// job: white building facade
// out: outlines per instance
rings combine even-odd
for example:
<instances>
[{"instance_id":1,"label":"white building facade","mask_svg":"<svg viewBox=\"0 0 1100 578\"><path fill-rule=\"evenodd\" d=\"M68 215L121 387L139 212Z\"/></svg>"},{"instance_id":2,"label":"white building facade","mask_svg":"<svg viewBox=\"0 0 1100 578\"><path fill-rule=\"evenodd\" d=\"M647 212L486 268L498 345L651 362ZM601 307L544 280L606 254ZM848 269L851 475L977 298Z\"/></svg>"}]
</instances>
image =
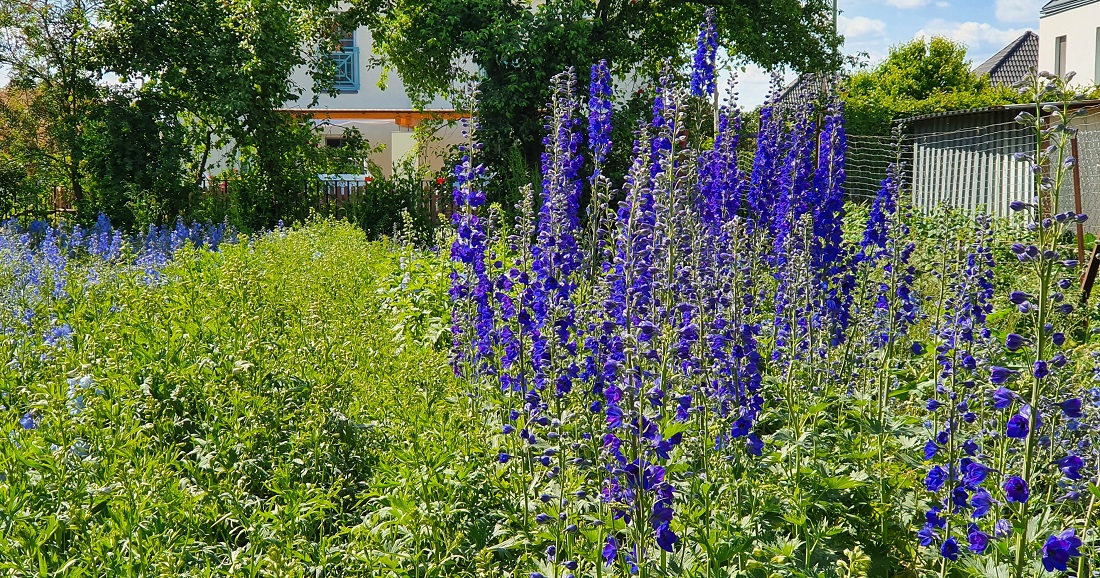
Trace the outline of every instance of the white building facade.
<instances>
[{"instance_id":1,"label":"white building facade","mask_svg":"<svg viewBox=\"0 0 1100 578\"><path fill-rule=\"evenodd\" d=\"M1100 0L1051 0L1044 5L1040 13L1040 29L1039 70L1060 74L1072 71L1077 73L1072 83L1076 86L1088 86L1100 83Z\"/></svg>"},{"instance_id":2,"label":"white building facade","mask_svg":"<svg viewBox=\"0 0 1100 578\"><path fill-rule=\"evenodd\" d=\"M310 106L315 94L310 89L313 83L308 70L300 69L293 76L294 83L306 89L298 101L287 103L285 110L290 113L309 115L322 129L322 143L331 146L340 146L345 128L355 127L372 147L382 145L383 150L371 158L388 177L394 168L408 162L435 172L442 168L448 148L463 142L462 128L458 122L463 116L448 103L438 99L422 109L414 106L397 74L390 73L385 91L378 87L382 72L379 68L367 66L372 48L370 31L361 26L342 41L340 50L330 55L337 67L336 97L325 93L317 95L317 105ZM440 125L429 138L418 141L414 130L423 123Z\"/></svg>"}]
</instances>

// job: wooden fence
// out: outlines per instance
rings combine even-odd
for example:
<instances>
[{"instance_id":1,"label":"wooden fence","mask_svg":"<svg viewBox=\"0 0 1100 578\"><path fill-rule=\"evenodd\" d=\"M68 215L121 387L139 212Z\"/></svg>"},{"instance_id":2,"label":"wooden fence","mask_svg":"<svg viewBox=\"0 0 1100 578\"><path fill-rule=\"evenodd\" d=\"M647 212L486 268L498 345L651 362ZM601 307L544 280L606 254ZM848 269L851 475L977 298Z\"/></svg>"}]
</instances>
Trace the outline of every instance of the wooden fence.
<instances>
[{"instance_id":1,"label":"wooden fence","mask_svg":"<svg viewBox=\"0 0 1100 578\"><path fill-rule=\"evenodd\" d=\"M355 204L371 202L372 197L387 197L400 199L403 194L411 197L409 209L415 219L423 219L433 227L449 222L454 212L453 194L447 182L431 181L420 181L411 187L412 190L379 195L380 187L386 186L363 179L348 178L342 179L321 179L302 193L303 201L326 214L337 214ZM228 198L238 184L235 180L227 178L205 180L200 188L204 194L215 195L224 199Z\"/></svg>"}]
</instances>

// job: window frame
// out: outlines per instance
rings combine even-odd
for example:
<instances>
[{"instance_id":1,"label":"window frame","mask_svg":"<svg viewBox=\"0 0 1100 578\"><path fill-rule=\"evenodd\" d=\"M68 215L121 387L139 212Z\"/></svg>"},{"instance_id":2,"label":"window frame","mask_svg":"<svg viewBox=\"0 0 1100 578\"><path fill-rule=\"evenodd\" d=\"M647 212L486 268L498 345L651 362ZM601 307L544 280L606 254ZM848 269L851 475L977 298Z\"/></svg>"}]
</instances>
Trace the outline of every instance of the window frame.
<instances>
[{"instance_id":1,"label":"window frame","mask_svg":"<svg viewBox=\"0 0 1100 578\"><path fill-rule=\"evenodd\" d=\"M1054 54L1055 62L1055 74L1060 77L1066 74L1067 45L1068 45L1066 34L1055 38Z\"/></svg>"}]
</instances>

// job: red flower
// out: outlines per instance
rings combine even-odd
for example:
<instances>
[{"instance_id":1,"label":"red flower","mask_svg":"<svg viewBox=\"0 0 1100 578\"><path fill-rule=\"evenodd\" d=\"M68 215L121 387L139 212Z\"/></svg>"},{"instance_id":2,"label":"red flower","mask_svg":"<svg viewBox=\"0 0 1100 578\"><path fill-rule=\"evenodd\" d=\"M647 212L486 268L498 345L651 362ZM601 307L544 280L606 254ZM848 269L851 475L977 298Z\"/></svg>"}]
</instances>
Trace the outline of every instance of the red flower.
<instances>
[{"instance_id":1,"label":"red flower","mask_svg":"<svg viewBox=\"0 0 1100 578\"><path fill-rule=\"evenodd\" d=\"M446 180L442 177L437 177L436 181L438 185L443 185L445 181Z\"/></svg>"}]
</instances>

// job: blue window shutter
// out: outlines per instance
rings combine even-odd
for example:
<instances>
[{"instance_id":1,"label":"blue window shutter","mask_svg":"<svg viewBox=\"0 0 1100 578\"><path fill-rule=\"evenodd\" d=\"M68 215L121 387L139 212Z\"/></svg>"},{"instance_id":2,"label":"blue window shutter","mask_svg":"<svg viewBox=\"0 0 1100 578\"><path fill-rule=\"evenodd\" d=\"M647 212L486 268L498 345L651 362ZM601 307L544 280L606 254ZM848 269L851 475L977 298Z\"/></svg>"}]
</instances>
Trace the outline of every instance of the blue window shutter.
<instances>
[{"instance_id":1,"label":"blue window shutter","mask_svg":"<svg viewBox=\"0 0 1100 578\"><path fill-rule=\"evenodd\" d=\"M360 87L359 72L359 47L355 45L354 31L341 42L341 49L336 52L330 53L329 57L334 63L336 70L334 87L340 91L358 91Z\"/></svg>"}]
</instances>

